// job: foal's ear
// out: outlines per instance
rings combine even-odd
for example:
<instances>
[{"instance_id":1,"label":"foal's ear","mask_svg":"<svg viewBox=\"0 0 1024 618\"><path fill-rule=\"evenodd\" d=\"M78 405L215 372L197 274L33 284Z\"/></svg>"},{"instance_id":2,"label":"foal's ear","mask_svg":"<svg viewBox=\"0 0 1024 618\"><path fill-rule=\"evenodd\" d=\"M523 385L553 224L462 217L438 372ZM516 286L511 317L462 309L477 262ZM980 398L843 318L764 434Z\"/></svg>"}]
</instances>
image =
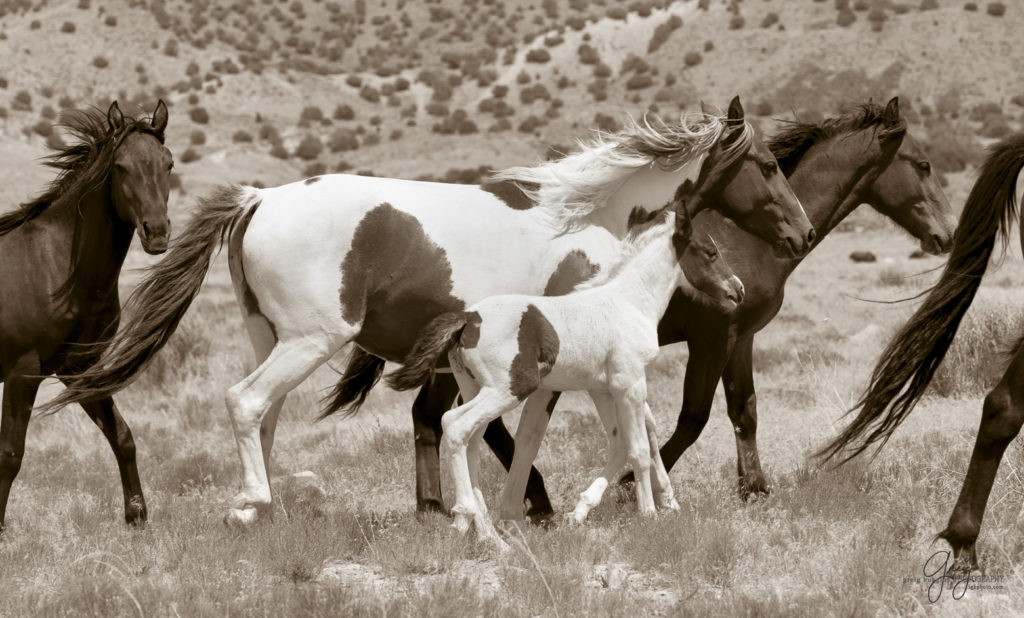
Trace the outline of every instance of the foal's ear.
<instances>
[{"instance_id":1,"label":"foal's ear","mask_svg":"<svg viewBox=\"0 0 1024 618\"><path fill-rule=\"evenodd\" d=\"M727 114L727 120L734 121L744 121L744 110L738 94L731 100Z\"/></svg>"},{"instance_id":2,"label":"foal's ear","mask_svg":"<svg viewBox=\"0 0 1024 618\"><path fill-rule=\"evenodd\" d=\"M898 123L900 120L899 97L897 96L891 99L886 106L883 113L883 120L887 126L892 126Z\"/></svg>"},{"instance_id":3,"label":"foal's ear","mask_svg":"<svg viewBox=\"0 0 1024 618\"><path fill-rule=\"evenodd\" d=\"M164 101L160 99L157 104L152 116L151 125L156 132L163 133L166 128L168 121L168 110Z\"/></svg>"},{"instance_id":4,"label":"foal's ear","mask_svg":"<svg viewBox=\"0 0 1024 618\"><path fill-rule=\"evenodd\" d=\"M109 130L116 131L123 127L124 122L124 118L116 100L113 101L108 109L107 116Z\"/></svg>"}]
</instances>

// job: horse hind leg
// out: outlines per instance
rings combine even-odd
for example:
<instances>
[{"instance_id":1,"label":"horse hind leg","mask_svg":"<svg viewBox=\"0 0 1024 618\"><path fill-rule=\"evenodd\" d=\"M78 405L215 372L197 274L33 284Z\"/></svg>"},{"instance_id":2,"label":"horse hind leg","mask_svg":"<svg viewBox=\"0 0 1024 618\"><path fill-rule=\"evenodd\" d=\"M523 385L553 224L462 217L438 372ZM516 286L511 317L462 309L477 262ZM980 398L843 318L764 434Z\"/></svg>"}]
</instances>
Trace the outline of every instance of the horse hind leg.
<instances>
[{"instance_id":1,"label":"horse hind leg","mask_svg":"<svg viewBox=\"0 0 1024 618\"><path fill-rule=\"evenodd\" d=\"M271 497L263 441L261 435L265 418L280 400L341 348L350 338L325 334L301 336L278 341L262 364L244 380L228 390L226 401L242 467L242 489L225 519L229 523L250 524L271 507Z\"/></svg>"},{"instance_id":2,"label":"horse hind leg","mask_svg":"<svg viewBox=\"0 0 1024 618\"><path fill-rule=\"evenodd\" d=\"M86 413L101 431L107 440L113 452L119 469L124 497L125 521L131 525L145 524L148 515L136 460L136 448L131 430L120 414L112 398L106 397L98 400L83 402L82 406Z\"/></svg>"},{"instance_id":3,"label":"horse hind leg","mask_svg":"<svg viewBox=\"0 0 1024 618\"><path fill-rule=\"evenodd\" d=\"M432 382L424 386L420 391L413 405L412 416L414 431L416 460L416 495L417 511L422 512L434 511L447 514L447 509L444 504L441 489L439 450L442 433L441 423L442 415L451 408L459 391L458 385L452 375L439 373Z\"/></svg>"},{"instance_id":4,"label":"horse hind leg","mask_svg":"<svg viewBox=\"0 0 1024 618\"><path fill-rule=\"evenodd\" d=\"M650 451L651 463L651 481L653 494L657 507L670 510L678 511L680 507L674 495L674 491L666 468L660 455L659 444L657 436L655 419L649 405L644 403L644 418Z\"/></svg>"},{"instance_id":5,"label":"horse hind leg","mask_svg":"<svg viewBox=\"0 0 1024 618\"><path fill-rule=\"evenodd\" d=\"M20 469L24 453L27 430L35 397L42 379L38 377L41 372L40 364L34 353L16 361L5 376L0 421L0 532L4 530L6 509L12 485Z\"/></svg>"},{"instance_id":6,"label":"horse hind leg","mask_svg":"<svg viewBox=\"0 0 1024 618\"><path fill-rule=\"evenodd\" d=\"M1024 346L1017 351L1008 368L997 385L985 398L979 431L961 491L946 528L936 536L949 542L957 559L962 563L969 563L973 569L979 568L975 546L988 500L1000 462L1007 446L1017 436L1024 421Z\"/></svg>"}]
</instances>

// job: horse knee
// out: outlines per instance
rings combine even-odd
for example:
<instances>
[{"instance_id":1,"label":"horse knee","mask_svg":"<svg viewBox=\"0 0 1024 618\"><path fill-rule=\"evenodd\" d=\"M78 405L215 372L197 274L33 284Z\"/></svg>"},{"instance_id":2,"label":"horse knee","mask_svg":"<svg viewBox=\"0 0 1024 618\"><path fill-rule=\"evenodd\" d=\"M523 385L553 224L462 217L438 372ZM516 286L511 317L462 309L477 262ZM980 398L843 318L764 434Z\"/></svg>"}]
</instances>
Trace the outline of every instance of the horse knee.
<instances>
[{"instance_id":1,"label":"horse knee","mask_svg":"<svg viewBox=\"0 0 1024 618\"><path fill-rule=\"evenodd\" d=\"M1007 386L1000 384L986 396L983 408L983 418L978 439L979 443L983 441L987 443L1007 444L1016 437L1024 421L1024 409Z\"/></svg>"},{"instance_id":2,"label":"horse knee","mask_svg":"<svg viewBox=\"0 0 1024 618\"><path fill-rule=\"evenodd\" d=\"M244 388L236 386L229 389L225 397L225 402L233 424L236 429L260 431L263 417L263 406L252 397L247 394Z\"/></svg>"},{"instance_id":3,"label":"horse knee","mask_svg":"<svg viewBox=\"0 0 1024 618\"><path fill-rule=\"evenodd\" d=\"M23 454L9 449L4 450L0 450L0 474L8 478L13 478L19 472L22 462Z\"/></svg>"}]
</instances>

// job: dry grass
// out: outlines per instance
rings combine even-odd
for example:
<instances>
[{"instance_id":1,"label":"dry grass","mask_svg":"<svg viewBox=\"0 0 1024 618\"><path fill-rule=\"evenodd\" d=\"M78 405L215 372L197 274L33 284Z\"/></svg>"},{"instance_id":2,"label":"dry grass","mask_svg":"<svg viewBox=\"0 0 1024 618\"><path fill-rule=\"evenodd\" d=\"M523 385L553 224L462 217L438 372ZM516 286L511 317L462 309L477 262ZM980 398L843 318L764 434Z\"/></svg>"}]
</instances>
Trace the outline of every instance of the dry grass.
<instances>
[{"instance_id":1,"label":"dry grass","mask_svg":"<svg viewBox=\"0 0 1024 618\"><path fill-rule=\"evenodd\" d=\"M289 398L278 432L273 474L312 470L325 495L296 493L285 481L275 481L275 518L246 531L228 529L220 521L237 484L237 461L221 395L253 364L222 263L218 263L202 295L154 367L118 399L136 434L152 522L142 531L123 526L116 467L98 432L75 409L33 421L26 460L9 507L9 530L0 543L0 615L545 615L873 615L955 613L1005 615L1024 609L1024 583L1017 574L1024 555L1024 525L1018 516L1024 491L1024 449L1012 445L994 490L979 547L988 573L1007 576L1004 591L970 591L966 600L929 605L924 584L903 581L920 575L925 559L940 548L931 538L944 524L962 479L981 405L975 385L958 383L929 397L878 459L827 472L809 468L804 455L830 435L839 415L857 393L883 340L913 309L880 307L841 296L884 298L891 288L842 257L865 238L844 232L828 240L793 276L781 315L756 339L762 459L775 491L769 498L745 506L735 495L734 440L720 397L704 435L677 464L672 477L683 511L640 520L626 493L614 488L584 527L563 525L552 531L523 528L525 544L503 558L452 532L442 515L417 516L413 510L413 460L407 396L375 391L362 416L311 424L320 391L336 376L326 368ZM603 431L583 398L567 394L557 411L538 460L557 510L566 513L603 462ZM1022 291L1020 276L1007 267L997 284L987 283L963 334L974 343L1020 327L1019 321L999 318ZM685 347L667 348L649 372L652 404L666 438L680 402ZM890 233L872 234L881 257L904 261L910 241ZM487 456L481 476L491 504L496 504L504 472ZM964 356L950 356L960 374L989 359L964 341ZM908 272L922 265L899 262Z\"/></svg>"}]
</instances>

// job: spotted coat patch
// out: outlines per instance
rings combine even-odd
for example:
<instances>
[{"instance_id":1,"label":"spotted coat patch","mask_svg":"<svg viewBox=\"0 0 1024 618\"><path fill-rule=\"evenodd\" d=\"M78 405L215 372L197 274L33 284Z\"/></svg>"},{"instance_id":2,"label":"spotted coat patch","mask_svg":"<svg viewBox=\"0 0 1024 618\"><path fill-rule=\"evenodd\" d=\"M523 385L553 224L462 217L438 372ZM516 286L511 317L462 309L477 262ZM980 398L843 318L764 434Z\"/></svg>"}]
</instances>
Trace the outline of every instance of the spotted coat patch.
<instances>
[{"instance_id":1,"label":"spotted coat patch","mask_svg":"<svg viewBox=\"0 0 1024 618\"><path fill-rule=\"evenodd\" d=\"M558 296L568 294L579 284L591 278L599 272L600 266L590 262L586 254L582 251L577 249L570 252L562 259L549 279L544 291L544 296Z\"/></svg>"},{"instance_id":2,"label":"spotted coat patch","mask_svg":"<svg viewBox=\"0 0 1024 618\"><path fill-rule=\"evenodd\" d=\"M453 296L452 269L445 250L430 239L417 219L385 202L367 212L357 226L350 247L341 264L342 284L339 293L343 319L351 324L361 324L361 330L355 341L366 350L389 361L398 362L407 356L423 328L434 318L442 313L464 310L465 302Z\"/></svg>"},{"instance_id":3,"label":"spotted coat patch","mask_svg":"<svg viewBox=\"0 0 1024 618\"><path fill-rule=\"evenodd\" d=\"M242 297L243 307L247 316L259 316L266 320L270 328L275 340L277 340L276 328L274 324L261 312L258 301L251 287L245 278L244 267L241 260L241 256L239 256L239 267L242 277L241 285L243 289ZM250 208L240 219L238 223L238 233L244 236L246 230L259 205L259 202Z\"/></svg>"},{"instance_id":4,"label":"spotted coat patch","mask_svg":"<svg viewBox=\"0 0 1024 618\"><path fill-rule=\"evenodd\" d=\"M559 350L559 338L552 325L537 307L530 303L522 315L517 335L518 351L511 364L510 371L510 392L520 400L525 399L539 387L541 379L551 371Z\"/></svg>"},{"instance_id":5,"label":"spotted coat patch","mask_svg":"<svg viewBox=\"0 0 1024 618\"><path fill-rule=\"evenodd\" d=\"M311 185L321 180L321 176L315 176L310 178L309 178L304 181L304 185Z\"/></svg>"},{"instance_id":6,"label":"spotted coat patch","mask_svg":"<svg viewBox=\"0 0 1024 618\"><path fill-rule=\"evenodd\" d=\"M509 207L515 210L528 210L536 205L523 191L524 186L527 190L533 191L540 187L535 183L519 183L507 180L488 182L480 185L481 189L494 195Z\"/></svg>"}]
</instances>

